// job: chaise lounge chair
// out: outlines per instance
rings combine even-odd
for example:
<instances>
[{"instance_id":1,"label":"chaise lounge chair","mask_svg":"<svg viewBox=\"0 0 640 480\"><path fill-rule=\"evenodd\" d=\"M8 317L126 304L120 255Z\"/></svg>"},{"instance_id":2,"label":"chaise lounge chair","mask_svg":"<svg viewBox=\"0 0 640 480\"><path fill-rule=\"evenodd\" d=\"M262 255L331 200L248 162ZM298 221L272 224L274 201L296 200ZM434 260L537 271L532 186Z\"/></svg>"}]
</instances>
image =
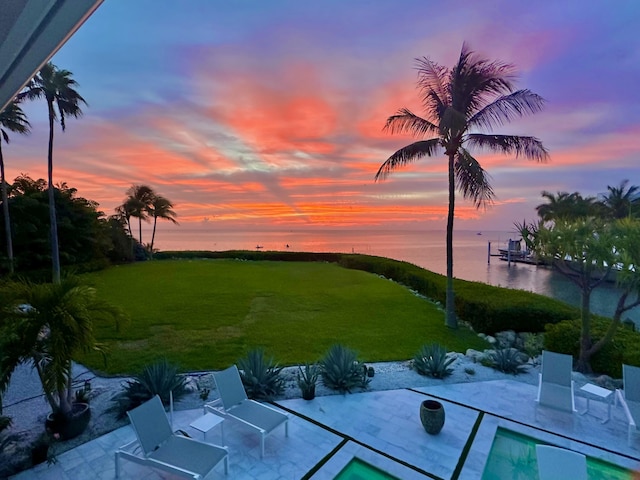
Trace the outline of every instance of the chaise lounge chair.
<instances>
[{"instance_id":1,"label":"chaise lounge chair","mask_svg":"<svg viewBox=\"0 0 640 480\"><path fill-rule=\"evenodd\" d=\"M539 476L540 480L564 480L568 479L575 480L587 480L587 467L585 455L569 450L547 445L536 445L536 451Z\"/></svg>"},{"instance_id":2,"label":"chaise lounge chair","mask_svg":"<svg viewBox=\"0 0 640 480\"><path fill-rule=\"evenodd\" d=\"M160 399L158 395L127 413L129 417L137 439L121 447L115 454L115 462L116 478L119 478L119 461L120 457L140 464L159 469L184 477L196 479L204 479L219 463L224 461L225 474L228 474L228 453L225 448L205 443L180 435L173 433Z\"/></svg>"},{"instance_id":3,"label":"chaise lounge chair","mask_svg":"<svg viewBox=\"0 0 640 480\"><path fill-rule=\"evenodd\" d=\"M637 431L640 420L640 368L633 366L623 364L623 390L616 390L616 399L619 400L625 412L628 423L628 445L631 446L633 433Z\"/></svg>"},{"instance_id":4,"label":"chaise lounge chair","mask_svg":"<svg viewBox=\"0 0 640 480\"><path fill-rule=\"evenodd\" d=\"M213 374L214 380L221 399L205 404L205 408L219 415L235 420L256 430L260 433L261 453L261 459L264 455L264 445L265 437L271 433L274 429L283 424L285 428L285 436L288 436L288 416L281 412L271 407L253 400L249 400L241 380L237 366L233 365L227 369Z\"/></svg>"},{"instance_id":5,"label":"chaise lounge chair","mask_svg":"<svg viewBox=\"0 0 640 480\"><path fill-rule=\"evenodd\" d=\"M576 412L574 394L574 383L572 379L572 367L573 359L571 355L562 354L548 351L542 351L542 359L541 372L539 375L539 384L538 393L536 401L538 405L549 407L572 413Z\"/></svg>"}]
</instances>

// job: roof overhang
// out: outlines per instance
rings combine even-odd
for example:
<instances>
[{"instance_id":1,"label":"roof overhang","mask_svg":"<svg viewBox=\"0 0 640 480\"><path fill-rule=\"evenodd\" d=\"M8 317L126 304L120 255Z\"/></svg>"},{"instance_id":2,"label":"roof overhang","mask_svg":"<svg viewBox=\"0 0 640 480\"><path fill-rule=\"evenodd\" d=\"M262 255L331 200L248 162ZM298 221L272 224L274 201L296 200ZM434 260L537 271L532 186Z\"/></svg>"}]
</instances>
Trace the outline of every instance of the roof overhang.
<instances>
[{"instance_id":1,"label":"roof overhang","mask_svg":"<svg viewBox=\"0 0 640 480\"><path fill-rule=\"evenodd\" d=\"M0 112L6 106L34 75L58 50L99 6L104 0L0 0L0 82Z\"/></svg>"}]
</instances>

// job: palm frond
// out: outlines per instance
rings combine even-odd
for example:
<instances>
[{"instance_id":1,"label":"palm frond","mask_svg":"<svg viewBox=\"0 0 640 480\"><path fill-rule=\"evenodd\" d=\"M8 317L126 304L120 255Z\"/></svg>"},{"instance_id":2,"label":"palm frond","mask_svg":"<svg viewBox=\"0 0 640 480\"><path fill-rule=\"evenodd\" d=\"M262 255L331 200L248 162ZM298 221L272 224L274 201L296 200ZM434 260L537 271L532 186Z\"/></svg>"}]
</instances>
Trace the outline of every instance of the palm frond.
<instances>
[{"instance_id":1,"label":"palm frond","mask_svg":"<svg viewBox=\"0 0 640 480\"><path fill-rule=\"evenodd\" d=\"M447 83L448 69L436 63L425 57L421 59L416 59L416 67L418 71L418 87L420 91L420 95L425 111L431 113L435 118L440 118L442 113L451 102L450 93L447 87Z\"/></svg>"},{"instance_id":2,"label":"palm frond","mask_svg":"<svg viewBox=\"0 0 640 480\"><path fill-rule=\"evenodd\" d=\"M437 138L415 142L397 151L386 160L381 166L375 176L375 181L383 180L395 169L417 160L425 156L433 156L440 145L440 140Z\"/></svg>"},{"instance_id":3,"label":"palm frond","mask_svg":"<svg viewBox=\"0 0 640 480\"><path fill-rule=\"evenodd\" d=\"M454 172L456 180L456 186L462 193L464 198L472 200L476 208L484 207L485 208L492 203L494 197L494 193L490 183L490 177L475 158L466 150L461 148L456 156L456 160L454 164Z\"/></svg>"},{"instance_id":4,"label":"palm frond","mask_svg":"<svg viewBox=\"0 0 640 480\"><path fill-rule=\"evenodd\" d=\"M523 156L530 159L542 162L548 160L548 153L539 138L528 136L501 135L479 134L468 134L466 140L470 146L489 149L505 154L515 154L516 157Z\"/></svg>"},{"instance_id":5,"label":"palm frond","mask_svg":"<svg viewBox=\"0 0 640 480\"><path fill-rule=\"evenodd\" d=\"M482 108L495 96L509 93L514 89L512 84L515 77L515 69L513 65L497 61L491 62L478 56L475 52L471 51L465 41L463 45L458 63L451 70L449 76L449 86L451 93L451 106L469 117Z\"/></svg>"},{"instance_id":6,"label":"palm frond","mask_svg":"<svg viewBox=\"0 0 640 480\"><path fill-rule=\"evenodd\" d=\"M14 101L9 103L5 109L0 112L0 131L5 142L5 143L9 143L9 137L5 130L21 134L29 134L30 124L25 114L16 101Z\"/></svg>"},{"instance_id":7,"label":"palm frond","mask_svg":"<svg viewBox=\"0 0 640 480\"><path fill-rule=\"evenodd\" d=\"M415 136L423 136L429 133L438 133L438 127L429 121L416 115L406 108L403 108L398 110L397 114L389 117L386 122L383 131L388 131L392 134L401 133L410 133Z\"/></svg>"},{"instance_id":8,"label":"palm frond","mask_svg":"<svg viewBox=\"0 0 640 480\"><path fill-rule=\"evenodd\" d=\"M527 89L523 89L500 97L474 114L468 121L469 125L487 129L490 130L496 126L501 126L516 118L541 111L544 106L544 99L540 96Z\"/></svg>"}]
</instances>

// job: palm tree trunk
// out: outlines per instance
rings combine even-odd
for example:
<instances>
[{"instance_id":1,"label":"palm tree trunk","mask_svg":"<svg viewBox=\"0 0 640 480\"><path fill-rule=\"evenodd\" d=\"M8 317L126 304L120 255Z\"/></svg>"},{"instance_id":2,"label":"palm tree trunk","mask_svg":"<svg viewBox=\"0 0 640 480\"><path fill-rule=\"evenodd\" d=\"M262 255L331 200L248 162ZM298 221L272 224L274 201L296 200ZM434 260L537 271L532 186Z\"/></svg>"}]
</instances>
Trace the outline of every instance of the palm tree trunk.
<instances>
[{"instance_id":1,"label":"palm tree trunk","mask_svg":"<svg viewBox=\"0 0 640 480\"><path fill-rule=\"evenodd\" d=\"M449 153L448 177L449 185L449 199L447 223L446 242L446 270L447 276L446 293L445 316L445 326L452 328L457 328L458 326L455 310L455 304L453 284L453 228L454 220L455 198L454 153Z\"/></svg>"},{"instance_id":2,"label":"palm tree trunk","mask_svg":"<svg viewBox=\"0 0 640 480\"><path fill-rule=\"evenodd\" d=\"M5 178L5 169L2 151L0 143L0 177L2 198L4 218L7 250L7 254L9 262L9 268L10 274L14 274L14 265L13 252L12 239L11 226L9 212L7 188Z\"/></svg>"},{"instance_id":3,"label":"palm tree trunk","mask_svg":"<svg viewBox=\"0 0 640 480\"><path fill-rule=\"evenodd\" d=\"M142 219L143 218L139 217L139 242L142 247L142 230L141 223Z\"/></svg>"},{"instance_id":4,"label":"palm tree trunk","mask_svg":"<svg viewBox=\"0 0 640 480\"><path fill-rule=\"evenodd\" d=\"M151 258L153 255L153 248L156 230L157 218L158 217L154 215L154 220L152 234L151 242L150 247L150 252Z\"/></svg>"},{"instance_id":5,"label":"palm tree trunk","mask_svg":"<svg viewBox=\"0 0 640 480\"><path fill-rule=\"evenodd\" d=\"M52 155L53 151L54 125L54 112L52 103L48 101L49 119L49 126L48 165L48 195L49 203L50 225L51 248L53 277L53 283L59 284L61 279L59 253L56 213L53 179L53 159Z\"/></svg>"}]
</instances>

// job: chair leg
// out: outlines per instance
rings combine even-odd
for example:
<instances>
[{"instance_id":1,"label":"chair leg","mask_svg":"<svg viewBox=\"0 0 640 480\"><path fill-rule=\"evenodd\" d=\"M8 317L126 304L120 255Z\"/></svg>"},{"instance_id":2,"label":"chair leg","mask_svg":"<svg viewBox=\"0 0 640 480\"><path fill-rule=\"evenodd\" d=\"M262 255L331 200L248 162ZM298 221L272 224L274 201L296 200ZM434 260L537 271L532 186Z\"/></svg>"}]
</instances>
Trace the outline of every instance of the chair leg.
<instances>
[{"instance_id":1,"label":"chair leg","mask_svg":"<svg viewBox=\"0 0 640 480\"><path fill-rule=\"evenodd\" d=\"M225 475L228 475L229 468L229 464L228 455L224 457L224 467Z\"/></svg>"},{"instance_id":2,"label":"chair leg","mask_svg":"<svg viewBox=\"0 0 640 480\"><path fill-rule=\"evenodd\" d=\"M115 478L119 478L119 454L117 451L115 454Z\"/></svg>"},{"instance_id":3,"label":"chair leg","mask_svg":"<svg viewBox=\"0 0 640 480\"><path fill-rule=\"evenodd\" d=\"M265 437L264 433L261 433L261 460L264 456L264 447Z\"/></svg>"},{"instance_id":4,"label":"chair leg","mask_svg":"<svg viewBox=\"0 0 640 480\"><path fill-rule=\"evenodd\" d=\"M286 420L285 423L285 436L288 437L288 420Z\"/></svg>"}]
</instances>

